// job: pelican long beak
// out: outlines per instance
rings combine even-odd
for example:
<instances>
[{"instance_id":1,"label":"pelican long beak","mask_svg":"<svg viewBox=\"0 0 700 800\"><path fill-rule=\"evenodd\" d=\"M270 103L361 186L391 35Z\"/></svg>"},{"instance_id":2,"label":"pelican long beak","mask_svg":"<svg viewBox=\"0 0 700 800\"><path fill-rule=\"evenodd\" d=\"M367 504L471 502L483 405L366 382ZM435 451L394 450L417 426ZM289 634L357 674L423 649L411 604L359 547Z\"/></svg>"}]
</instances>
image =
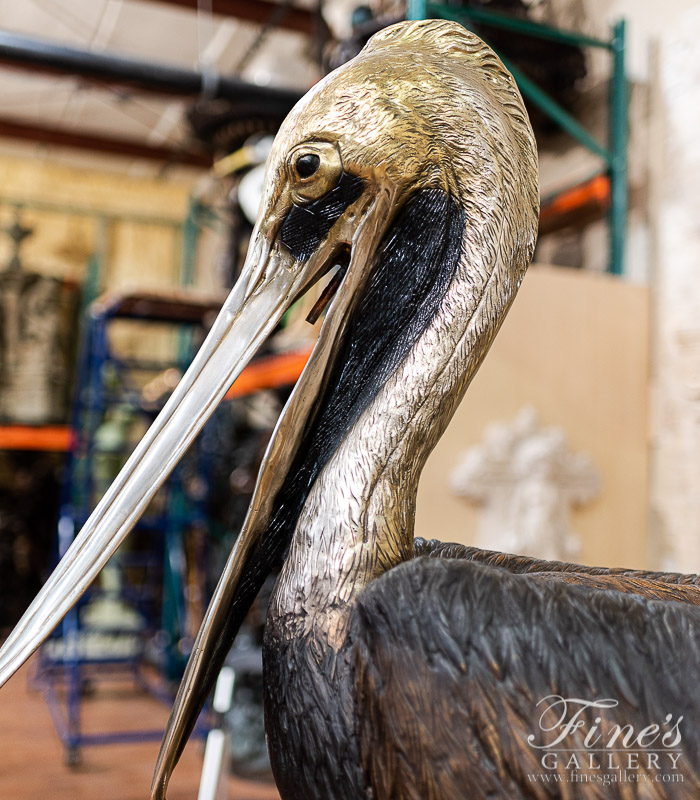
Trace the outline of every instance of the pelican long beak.
<instances>
[{"instance_id":1,"label":"pelican long beak","mask_svg":"<svg viewBox=\"0 0 700 800\"><path fill-rule=\"evenodd\" d=\"M257 225L242 275L226 301L201 349L178 386L44 586L0 650L0 685L7 681L45 639L93 581L137 521L159 488L191 444L230 386L292 303L326 269L321 252L304 262L297 261L276 241L274 232L263 232Z\"/></svg>"}]
</instances>

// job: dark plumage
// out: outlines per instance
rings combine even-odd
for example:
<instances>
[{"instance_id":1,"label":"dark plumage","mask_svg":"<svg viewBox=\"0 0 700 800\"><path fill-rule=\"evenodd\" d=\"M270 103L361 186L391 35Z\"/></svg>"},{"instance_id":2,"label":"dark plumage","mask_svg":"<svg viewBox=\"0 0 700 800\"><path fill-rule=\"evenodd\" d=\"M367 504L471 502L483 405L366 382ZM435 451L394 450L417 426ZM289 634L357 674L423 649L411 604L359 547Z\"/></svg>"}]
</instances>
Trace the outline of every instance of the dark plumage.
<instances>
[{"instance_id":1,"label":"dark plumage","mask_svg":"<svg viewBox=\"0 0 700 800\"><path fill-rule=\"evenodd\" d=\"M555 797L608 798L647 797L694 798L700 796L700 607L698 577L599 569L523 558L418 539L415 558L391 570L360 593L353 626L356 713L362 758L376 800ZM528 746L528 736L540 734L538 701L554 693L567 698L618 699L618 707L585 714L586 729L601 715L603 732L618 724L640 730L671 715L680 721L682 753L677 765L684 783L650 785L640 794L638 784L534 784L527 776L543 773L540 751ZM568 737L569 747L582 746L583 734ZM566 778L565 760L552 772ZM658 601L670 589L688 591ZM658 771L642 769L653 782ZM600 578L608 579L606 589L599 589ZM565 581L575 575L576 586Z\"/></svg>"},{"instance_id":2,"label":"dark plumage","mask_svg":"<svg viewBox=\"0 0 700 800\"><path fill-rule=\"evenodd\" d=\"M266 706L276 714L267 720L276 778L284 800L333 797L339 800L432 800L544 798L696 798L700 793L700 684L696 679L700 657L700 583L699 577L599 568L535 560L417 538L414 558L391 569L362 590L351 614L349 638L340 653L317 649L312 638L287 639L277 633L281 620L269 619L266 641ZM633 777L648 776L641 791L638 782L595 783L610 757L625 763L619 748L609 754L584 747L585 734L596 724L604 742L620 726L620 741L630 725L636 734L669 718L664 734L679 720L680 743L677 750L651 753L651 764L644 759L645 748L630 748L635 754ZM541 747L556 735L540 730L541 701L553 694L566 698L618 700L616 707L586 710L580 717L586 726L567 736L561 747L579 748L577 782L571 783L571 754L555 750L556 768ZM683 783L655 783L657 774L680 774Z\"/></svg>"}]
</instances>

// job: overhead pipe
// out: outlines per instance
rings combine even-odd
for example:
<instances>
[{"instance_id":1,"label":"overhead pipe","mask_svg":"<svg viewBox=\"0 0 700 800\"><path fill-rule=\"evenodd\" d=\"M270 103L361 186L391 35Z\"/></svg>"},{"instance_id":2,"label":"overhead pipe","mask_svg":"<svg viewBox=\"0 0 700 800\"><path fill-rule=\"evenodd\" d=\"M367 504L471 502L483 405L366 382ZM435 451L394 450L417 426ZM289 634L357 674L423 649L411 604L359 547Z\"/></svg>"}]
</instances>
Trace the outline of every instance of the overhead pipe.
<instances>
[{"instance_id":1,"label":"overhead pipe","mask_svg":"<svg viewBox=\"0 0 700 800\"><path fill-rule=\"evenodd\" d=\"M283 15L277 23L277 27L304 34L313 35L317 27L321 27L325 34L327 29L322 16L319 12L305 7L289 4L284 8L278 3L273 0L210 0L210 12L215 15L231 17L258 25L267 24L271 16L283 11ZM199 0L153 0L156 2L194 11L199 10Z\"/></svg>"},{"instance_id":2,"label":"overhead pipe","mask_svg":"<svg viewBox=\"0 0 700 800\"><path fill-rule=\"evenodd\" d=\"M66 73L101 82L126 86L149 92L187 96L201 96L210 99L222 98L263 108L265 112L284 116L302 96L300 92L288 89L255 86L235 78L147 61L61 45L44 39L25 36L0 30L0 63L25 68L33 68L54 73Z\"/></svg>"}]
</instances>

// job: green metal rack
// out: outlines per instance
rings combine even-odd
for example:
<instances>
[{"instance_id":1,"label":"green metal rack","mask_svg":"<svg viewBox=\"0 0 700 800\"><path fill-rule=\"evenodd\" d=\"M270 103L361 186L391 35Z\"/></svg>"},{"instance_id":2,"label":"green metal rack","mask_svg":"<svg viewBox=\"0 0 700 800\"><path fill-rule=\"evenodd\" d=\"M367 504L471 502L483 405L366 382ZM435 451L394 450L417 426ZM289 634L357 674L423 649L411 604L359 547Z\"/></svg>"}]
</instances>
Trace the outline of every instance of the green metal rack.
<instances>
[{"instance_id":1,"label":"green metal rack","mask_svg":"<svg viewBox=\"0 0 700 800\"><path fill-rule=\"evenodd\" d=\"M456 6L430 0L407 0L407 18L413 20L436 18L456 21L468 27L473 24L549 40L576 47L589 47L607 50L612 54L612 64L609 95L609 129L607 145L602 145L568 112L500 52L501 59L516 81L522 94L577 141L601 160L610 180L609 239L609 272L618 275L623 273L624 256L627 220L627 149L628 133L627 102L628 92L625 74L625 23L622 19L613 26L610 39L606 40L555 28L550 26L486 9L467 6Z\"/></svg>"}]
</instances>

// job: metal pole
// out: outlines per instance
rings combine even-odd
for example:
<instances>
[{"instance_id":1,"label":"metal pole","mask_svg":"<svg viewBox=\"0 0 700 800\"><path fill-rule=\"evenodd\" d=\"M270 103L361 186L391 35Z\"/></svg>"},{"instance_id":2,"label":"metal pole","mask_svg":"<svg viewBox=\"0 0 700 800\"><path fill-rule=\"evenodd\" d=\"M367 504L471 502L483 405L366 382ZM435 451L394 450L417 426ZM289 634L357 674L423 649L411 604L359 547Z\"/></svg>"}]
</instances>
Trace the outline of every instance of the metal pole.
<instances>
[{"instance_id":1,"label":"metal pole","mask_svg":"<svg viewBox=\"0 0 700 800\"><path fill-rule=\"evenodd\" d=\"M488 27L511 31L515 33L553 41L563 44L576 47L585 46L612 50L611 42L599 39L575 32L556 28L525 18L473 6L454 8L456 13L468 20ZM428 3L428 11L441 16L445 8L445 3Z\"/></svg>"},{"instance_id":2,"label":"metal pole","mask_svg":"<svg viewBox=\"0 0 700 800\"><path fill-rule=\"evenodd\" d=\"M511 62L498 53L505 66L511 73L523 95L539 108L573 138L595 155L602 159L606 165L611 164L611 154L589 134L587 130L580 125L577 120Z\"/></svg>"},{"instance_id":3,"label":"metal pole","mask_svg":"<svg viewBox=\"0 0 700 800\"><path fill-rule=\"evenodd\" d=\"M609 269L612 274L622 275L624 271L625 243L627 223L628 192L627 185L628 99L627 82L625 72L625 20L619 20L613 28L613 70L610 91L610 137L612 156L610 167L611 185L610 230L610 262Z\"/></svg>"},{"instance_id":4,"label":"metal pole","mask_svg":"<svg viewBox=\"0 0 700 800\"><path fill-rule=\"evenodd\" d=\"M186 218L182 226L182 235L181 256L179 274L179 286L192 286L196 279L196 271L197 249L202 205L196 197L191 197Z\"/></svg>"},{"instance_id":5,"label":"metal pole","mask_svg":"<svg viewBox=\"0 0 700 800\"><path fill-rule=\"evenodd\" d=\"M212 82L212 77L196 71L178 68L156 63L59 45L47 40L0 31L0 62L29 66L54 72L66 73L109 83L124 85L151 92L190 96L204 95L210 98L225 98L264 107L268 113L286 115L302 94L291 90L255 86L236 79L217 75Z\"/></svg>"},{"instance_id":6,"label":"metal pole","mask_svg":"<svg viewBox=\"0 0 700 800\"><path fill-rule=\"evenodd\" d=\"M407 0L406 16L407 20L412 20L416 21L426 19L428 15L427 12L427 0Z\"/></svg>"}]
</instances>

